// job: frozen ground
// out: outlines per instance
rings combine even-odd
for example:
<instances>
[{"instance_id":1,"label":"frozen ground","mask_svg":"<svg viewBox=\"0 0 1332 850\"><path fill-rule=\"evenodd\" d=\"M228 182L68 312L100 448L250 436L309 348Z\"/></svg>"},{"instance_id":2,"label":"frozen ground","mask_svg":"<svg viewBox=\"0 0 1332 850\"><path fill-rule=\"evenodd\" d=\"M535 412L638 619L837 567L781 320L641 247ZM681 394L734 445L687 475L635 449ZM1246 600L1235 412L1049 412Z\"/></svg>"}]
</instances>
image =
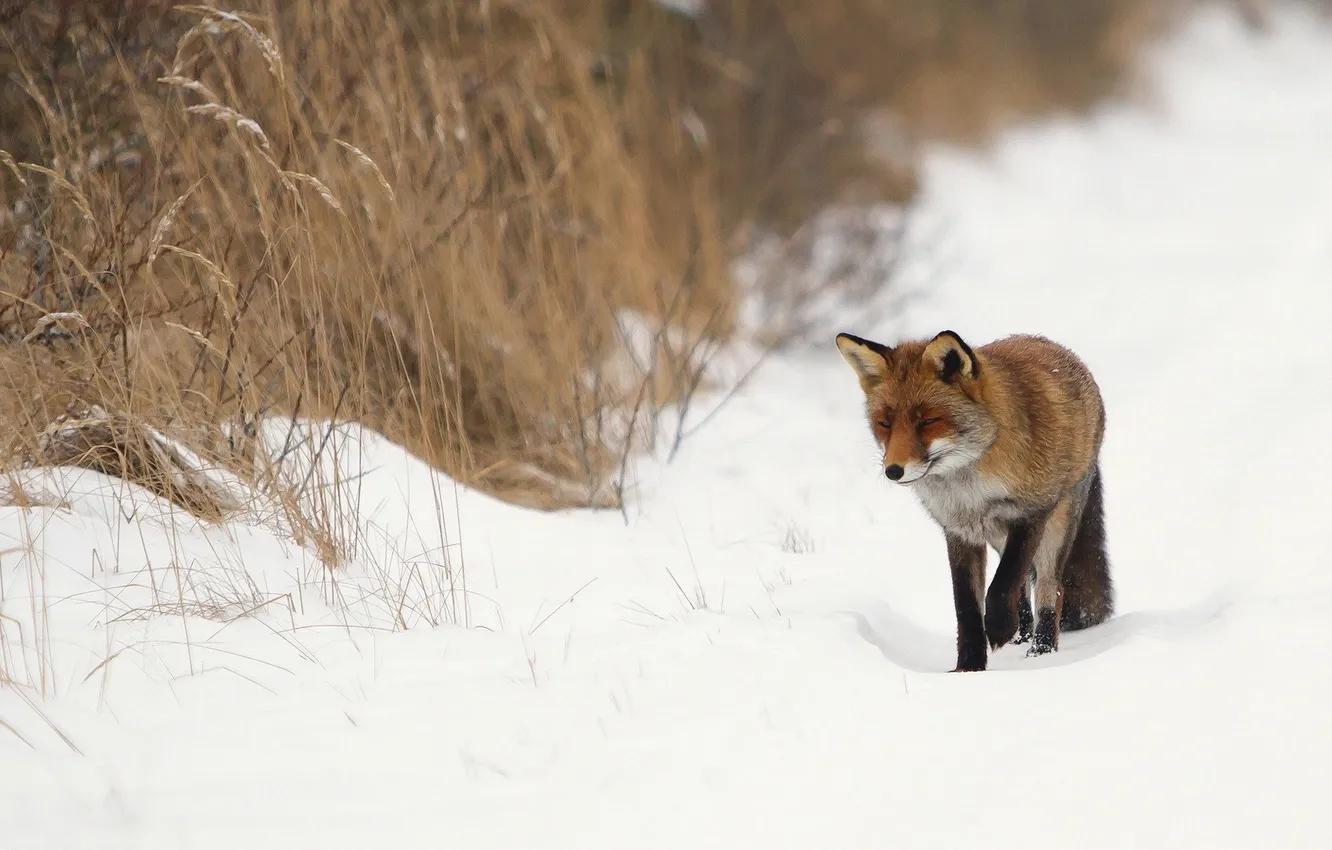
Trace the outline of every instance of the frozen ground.
<instances>
[{"instance_id":1,"label":"frozen ground","mask_svg":"<svg viewBox=\"0 0 1332 850\"><path fill-rule=\"evenodd\" d=\"M0 689L0 847L253 848L863 848L1067 846L1181 848L1324 847L1332 736L1332 563L1320 544L1328 514L1332 404L1324 331L1332 314L1332 32L1289 13L1262 39L1209 12L1158 56L1159 109L1106 109L1092 121L1047 124L1012 133L986 158L939 151L929 159L926 211L949 227L943 286L896 325L845 329L886 339L952 327L974 342L1016 331L1041 331L1076 348L1100 378L1110 414L1104 461L1109 537L1121 614L1104 627L1066 637L1060 653L1037 661L1007 647L986 674L952 675L953 617L942 541L920 508L880 476L854 377L831 345L775 360L666 466L645 461L629 513L536 515L453 489L375 439L361 444L366 545L336 587L319 586L308 555L253 526L171 528L150 502L117 503L104 480L84 475L65 507L0 510L0 659L9 675L55 694L36 704L29 689ZM473 628L423 625L446 618L446 561ZM184 575L197 606L140 619ZM221 625L203 603L252 613ZM388 632L398 616L418 627Z\"/></svg>"}]
</instances>

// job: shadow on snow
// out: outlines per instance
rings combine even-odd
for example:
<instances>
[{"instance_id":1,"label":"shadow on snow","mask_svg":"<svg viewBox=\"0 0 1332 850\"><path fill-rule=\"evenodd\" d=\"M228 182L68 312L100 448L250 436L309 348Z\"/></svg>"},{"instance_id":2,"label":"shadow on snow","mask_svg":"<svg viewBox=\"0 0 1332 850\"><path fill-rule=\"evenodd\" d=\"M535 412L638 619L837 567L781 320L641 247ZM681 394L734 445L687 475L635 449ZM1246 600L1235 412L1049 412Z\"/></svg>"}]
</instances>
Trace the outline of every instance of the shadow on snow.
<instances>
[{"instance_id":1,"label":"shadow on snow","mask_svg":"<svg viewBox=\"0 0 1332 850\"><path fill-rule=\"evenodd\" d=\"M991 654L988 669L1018 671L1067 665L1099 655L1134 638L1178 639L1202 630L1220 619L1236 602L1230 593L1218 592L1209 597L1182 608L1125 612L1096 627L1061 634L1059 651L1040 658L1027 658L1025 646L1008 645ZM898 613L887 603L876 600L860 606L860 610L841 610L837 613L850 617L862 638L879 649L886 659L902 669L919 673L949 672L956 663L955 634L942 634L924 629Z\"/></svg>"}]
</instances>

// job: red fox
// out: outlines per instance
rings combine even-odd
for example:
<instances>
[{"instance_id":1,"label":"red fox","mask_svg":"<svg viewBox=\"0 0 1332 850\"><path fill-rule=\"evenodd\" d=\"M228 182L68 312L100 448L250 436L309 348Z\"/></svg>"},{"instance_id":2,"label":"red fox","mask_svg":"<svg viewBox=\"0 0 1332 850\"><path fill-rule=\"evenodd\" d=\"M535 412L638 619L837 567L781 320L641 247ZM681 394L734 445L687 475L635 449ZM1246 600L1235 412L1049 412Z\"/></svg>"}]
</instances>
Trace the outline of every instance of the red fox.
<instances>
[{"instance_id":1,"label":"red fox","mask_svg":"<svg viewBox=\"0 0 1332 850\"><path fill-rule=\"evenodd\" d=\"M872 431L883 448L883 470L888 479L911 488L944 533L951 570L957 626L957 671L985 670L988 648L1031 641L1028 656L1056 651L1060 633L1104 623L1113 613L1113 594L1105 543L1099 457L1105 426L1105 409L1099 389L1086 365L1069 350L1041 336L1015 335L972 349L956 332L945 330L928 341L906 341L892 348L846 333L836 335L837 347L858 374ZM985 590L987 544L1002 554L989 588ZM1026 588L1033 574L1036 607L1034 616Z\"/></svg>"}]
</instances>

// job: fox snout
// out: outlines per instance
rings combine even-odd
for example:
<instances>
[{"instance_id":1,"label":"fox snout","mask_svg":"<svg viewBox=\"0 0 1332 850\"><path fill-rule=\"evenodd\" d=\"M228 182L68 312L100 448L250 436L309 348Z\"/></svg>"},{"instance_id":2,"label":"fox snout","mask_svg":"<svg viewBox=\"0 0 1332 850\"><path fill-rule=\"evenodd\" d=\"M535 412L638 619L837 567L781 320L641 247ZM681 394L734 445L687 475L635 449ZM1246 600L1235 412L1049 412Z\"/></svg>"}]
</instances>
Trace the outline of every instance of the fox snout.
<instances>
[{"instance_id":1,"label":"fox snout","mask_svg":"<svg viewBox=\"0 0 1332 850\"><path fill-rule=\"evenodd\" d=\"M892 462L885 460L884 471L885 476L891 481L903 484L910 484L923 478L930 469L930 463L922 461L913 461L909 460L904 463Z\"/></svg>"}]
</instances>

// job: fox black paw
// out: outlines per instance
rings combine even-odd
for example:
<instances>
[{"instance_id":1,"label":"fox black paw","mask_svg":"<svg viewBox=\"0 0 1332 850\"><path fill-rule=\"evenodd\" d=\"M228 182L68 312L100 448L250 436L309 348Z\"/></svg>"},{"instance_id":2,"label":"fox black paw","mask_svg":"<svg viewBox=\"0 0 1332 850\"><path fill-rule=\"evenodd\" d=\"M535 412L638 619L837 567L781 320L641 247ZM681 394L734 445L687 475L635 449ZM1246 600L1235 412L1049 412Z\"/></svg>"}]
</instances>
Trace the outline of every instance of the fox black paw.
<instances>
[{"instance_id":1,"label":"fox black paw","mask_svg":"<svg viewBox=\"0 0 1332 850\"><path fill-rule=\"evenodd\" d=\"M1034 631L1034 618L1029 599L1025 593L1020 593L1018 603L1018 633L1013 642L1017 644L1024 644L1032 639Z\"/></svg>"},{"instance_id":2,"label":"fox black paw","mask_svg":"<svg viewBox=\"0 0 1332 850\"><path fill-rule=\"evenodd\" d=\"M959 672L982 671L986 669L986 650L983 640L971 639L959 641L957 664L952 672Z\"/></svg>"},{"instance_id":3,"label":"fox black paw","mask_svg":"<svg viewBox=\"0 0 1332 850\"><path fill-rule=\"evenodd\" d=\"M1028 657L1043 655L1054 651L1057 647L1057 621L1054 611L1048 608L1043 608L1039 612L1031 646L1026 653Z\"/></svg>"},{"instance_id":4,"label":"fox black paw","mask_svg":"<svg viewBox=\"0 0 1332 850\"><path fill-rule=\"evenodd\" d=\"M1016 605L1001 599L996 599L992 605L988 599L985 614L985 633L990 646L996 650L1011 641L1018 631L1019 621Z\"/></svg>"}]
</instances>

